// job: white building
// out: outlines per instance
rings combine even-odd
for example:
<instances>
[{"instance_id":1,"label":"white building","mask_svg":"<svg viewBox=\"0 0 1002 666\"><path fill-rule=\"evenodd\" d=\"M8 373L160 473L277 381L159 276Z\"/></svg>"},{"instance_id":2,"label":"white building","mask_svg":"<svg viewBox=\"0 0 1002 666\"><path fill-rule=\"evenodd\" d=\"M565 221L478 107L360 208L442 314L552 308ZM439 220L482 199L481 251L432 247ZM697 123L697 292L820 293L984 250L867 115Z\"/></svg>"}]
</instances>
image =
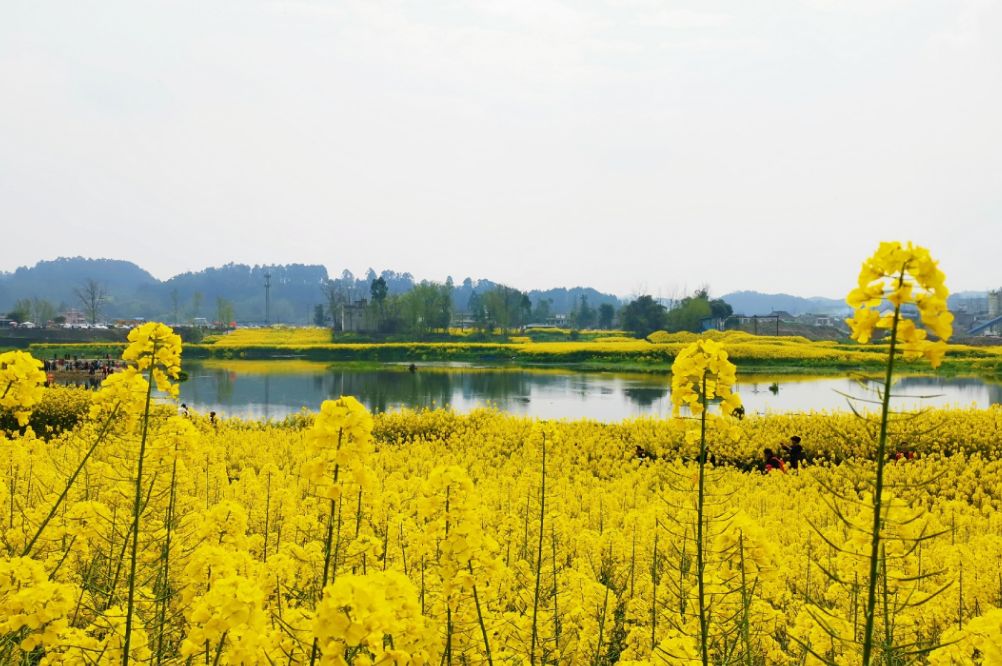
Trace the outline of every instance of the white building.
<instances>
[{"instance_id":1,"label":"white building","mask_svg":"<svg viewBox=\"0 0 1002 666\"><path fill-rule=\"evenodd\" d=\"M988 292L988 313L989 319L991 319L1002 315L1002 288L994 290Z\"/></svg>"}]
</instances>

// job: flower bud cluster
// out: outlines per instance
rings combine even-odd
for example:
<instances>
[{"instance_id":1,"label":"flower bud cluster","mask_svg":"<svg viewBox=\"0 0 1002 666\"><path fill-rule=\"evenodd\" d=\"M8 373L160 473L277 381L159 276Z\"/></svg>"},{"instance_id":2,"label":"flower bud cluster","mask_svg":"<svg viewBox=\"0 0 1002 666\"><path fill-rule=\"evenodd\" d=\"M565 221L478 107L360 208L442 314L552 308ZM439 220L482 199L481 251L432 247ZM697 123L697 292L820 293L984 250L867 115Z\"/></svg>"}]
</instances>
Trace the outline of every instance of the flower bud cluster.
<instances>
[{"instance_id":1,"label":"flower bud cluster","mask_svg":"<svg viewBox=\"0 0 1002 666\"><path fill-rule=\"evenodd\" d=\"M27 425L32 408L41 401L46 377L42 370L43 364L28 353L20 351L0 353L0 408L12 411L20 426Z\"/></svg>"},{"instance_id":2,"label":"flower bud cluster","mask_svg":"<svg viewBox=\"0 0 1002 666\"><path fill-rule=\"evenodd\" d=\"M680 416L683 407L687 408L692 415L699 416L703 410L703 401L721 399L721 410L726 414L730 414L741 405L740 395L731 392L736 380L736 366L728 360L728 354L721 344L709 339L701 339L685 347L678 355L672 365L672 384L671 395L674 416Z\"/></svg>"},{"instance_id":3,"label":"flower bud cluster","mask_svg":"<svg viewBox=\"0 0 1002 666\"><path fill-rule=\"evenodd\" d=\"M367 472L366 461L372 450L372 436L373 420L367 409L352 396L343 396L335 400L327 400L323 402L312 428L307 434L307 462L303 471L317 485L320 495L339 500L342 491L341 484L336 480L342 473L351 474L352 480L362 487L369 485L371 473Z\"/></svg>"},{"instance_id":4,"label":"flower bud cluster","mask_svg":"<svg viewBox=\"0 0 1002 666\"><path fill-rule=\"evenodd\" d=\"M418 595L413 583L403 574L393 571L387 571L361 575L344 575L325 588L323 598L317 608L312 630L318 641L323 655L319 663L323 665L344 665L346 650L356 654L354 663L402 663L426 663L430 660L428 646L429 632L418 602ZM391 642L386 640L387 635L393 637Z\"/></svg>"},{"instance_id":5,"label":"flower bud cluster","mask_svg":"<svg viewBox=\"0 0 1002 666\"><path fill-rule=\"evenodd\" d=\"M875 253L863 263L856 287L847 296L847 302L854 310L853 316L846 320L851 330L851 337L864 345L872 338L875 329L892 330L897 321L896 341L906 360L928 359L933 367L938 367L946 350L946 343L952 335L953 316L946 307L949 292L944 283L945 276L926 248L896 242L882 242ZM919 328L913 319L902 317L901 313L904 306L915 306L923 328ZM886 300L894 310L880 311ZM939 339L934 342L926 338L930 332Z\"/></svg>"},{"instance_id":6,"label":"flower bud cluster","mask_svg":"<svg viewBox=\"0 0 1002 666\"><path fill-rule=\"evenodd\" d=\"M136 371L143 373L152 368L154 381L158 390L177 398L179 390L177 384L170 381L178 379L180 374L180 360L182 348L181 339L169 326L158 322L149 322L131 330L128 336L129 343L123 353L122 358L131 364Z\"/></svg>"}]
</instances>

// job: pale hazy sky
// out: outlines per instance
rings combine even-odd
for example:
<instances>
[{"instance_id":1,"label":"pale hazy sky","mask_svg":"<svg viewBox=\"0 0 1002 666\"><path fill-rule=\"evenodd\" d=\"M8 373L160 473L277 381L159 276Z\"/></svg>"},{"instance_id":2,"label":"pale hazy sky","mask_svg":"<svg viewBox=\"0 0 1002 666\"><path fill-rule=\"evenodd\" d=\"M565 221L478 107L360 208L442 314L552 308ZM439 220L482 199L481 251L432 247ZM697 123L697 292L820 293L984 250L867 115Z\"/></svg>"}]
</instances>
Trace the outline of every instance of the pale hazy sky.
<instances>
[{"instance_id":1,"label":"pale hazy sky","mask_svg":"<svg viewBox=\"0 0 1002 666\"><path fill-rule=\"evenodd\" d=\"M838 297L852 286L860 263L882 239L912 239L932 248L954 291L1002 286L1002 0L465 0L402 2L343 0L188 2L3 0L0 14L0 271L62 255L132 259L159 277L222 263L322 263L332 271L392 268L430 279L487 277L524 288L585 284L623 295L643 291L667 295L708 282L716 295L740 288Z\"/></svg>"}]
</instances>

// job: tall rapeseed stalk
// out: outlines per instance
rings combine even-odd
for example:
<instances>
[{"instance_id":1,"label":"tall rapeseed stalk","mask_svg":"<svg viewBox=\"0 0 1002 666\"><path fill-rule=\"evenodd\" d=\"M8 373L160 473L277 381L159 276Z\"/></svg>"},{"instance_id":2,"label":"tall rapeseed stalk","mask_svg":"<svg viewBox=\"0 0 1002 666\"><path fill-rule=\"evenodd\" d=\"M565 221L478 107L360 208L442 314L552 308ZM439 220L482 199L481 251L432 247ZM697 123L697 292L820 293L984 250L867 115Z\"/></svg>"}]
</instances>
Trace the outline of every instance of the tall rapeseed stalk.
<instances>
[{"instance_id":1,"label":"tall rapeseed stalk","mask_svg":"<svg viewBox=\"0 0 1002 666\"><path fill-rule=\"evenodd\" d=\"M366 478L365 463L372 450L372 417L363 405L351 396L343 396L335 400L325 400L307 437L310 460L306 467L307 476L315 485L317 494L329 501L323 550L324 566L319 588L321 599L329 583L335 582L340 554L341 524L345 479L346 475L357 480ZM314 639L310 652L310 664L315 664L322 651L318 640Z\"/></svg>"},{"instance_id":2,"label":"tall rapeseed stalk","mask_svg":"<svg viewBox=\"0 0 1002 666\"><path fill-rule=\"evenodd\" d=\"M905 360L928 359L933 367L938 367L946 350L946 342L952 334L953 315L947 309L948 291L944 284L945 276L925 248L885 241L862 266L857 285L847 297L847 301L854 309L853 317L847 320L852 330L852 338L864 344L872 337L874 329L887 329L888 354L881 400L881 412L875 459L876 466L872 504L872 520L866 602L864 613L865 624L862 639L862 664L870 666L874 647L874 632L884 518L883 495L891 392L896 355L901 354ZM912 305L925 329L917 327L914 318L905 315L905 307L910 311ZM927 330L937 336L938 341L927 340ZM894 310L880 310L887 302Z\"/></svg>"},{"instance_id":3,"label":"tall rapeseed stalk","mask_svg":"<svg viewBox=\"0 0 1002 666\"><path fill-rule=\"evenodd\" d=\"M693 420L698 420L698 428L689 428L686 433L687 442L699 444L695 534L697 595L699 630L699 648L701 663L706 666L710 663L710 606L706 588L706 558L707 554L705 529L707 524L706 501L706 474L708 458L707 435L710 402L719 399L721 411L728 415L741 405L740 397L732 391L736 378L736 367L728 359L727 353L719 343L707 339L697 341L681 351L672 365L672 388L673 416L680 417L685 407Z\"/></svg>"},{"instance_id":4,"label":"tall rapeseed stalk","mask_svg":"<svg viewBox=\"0 0 1002 666\"><path fill-rule=\"evenodd\" d=\"M150 412L153 384L159 390L167 393L176 399L179 390L177 385L169 380L178 378L180 371L181 339L169 326L155 322L149 322L129 332L129 344L123 354L123 359L131 364L123 374L127 377L146 375L146 391L141 424L141 436L138 454L133 502L131 534L132 538L129 567L127 605L122 662L123 666L127 666L130 658L130 646L135 609L136 574L138 557L138 541L144 494L143 477L143 466L149 430Z\"/></svg>"}]
</instances>

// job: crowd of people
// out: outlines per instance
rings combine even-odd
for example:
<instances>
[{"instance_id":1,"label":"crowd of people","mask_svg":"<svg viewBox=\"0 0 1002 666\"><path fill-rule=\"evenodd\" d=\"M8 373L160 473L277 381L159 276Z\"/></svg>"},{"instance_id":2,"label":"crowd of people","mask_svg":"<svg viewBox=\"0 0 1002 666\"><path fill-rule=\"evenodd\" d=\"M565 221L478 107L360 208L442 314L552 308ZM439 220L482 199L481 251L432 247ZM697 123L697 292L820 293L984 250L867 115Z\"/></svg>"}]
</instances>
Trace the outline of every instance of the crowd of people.
<instances>
[{"instance_id":1,"label":"crowd of people","mask_svg":"<svg viewBox=\"0 0 1002 666\"><path fill-rule=\"evenodd\" d=\"M83 359L76 356L65 355L61 358L43 359L43 368L47 377L47 385L61 384L91 389L97 389L103 380L111 374L126 367L126 363L119 359L113 359L109 355L102 359Z\"/></svg>"},{"instance_id":2,"label":"crowd of people","mask_svg":"<svg viewBox=\"0 0 1002 666\"><path fill-rule=\"evenodd\" d=\"M809 460L802 444L802 438L798 435L792 435L788 444L784 443L779 446L779 454L771 448L765 448L762 461L757 466L757 470L763 473L767 473L775 471L784 473L790 470L798 469ZM637 443L633 455L634 459L642 462L647 461L653 462L658 459L658 455ZM707 450L705 462L716 465L717 461L716 456ZM756 469L755 465L743 467L744 471L752 471Z\"/></svg>"},{"instance_id":3,"label":"crowd of people","mask_svg":"<svg viewBox=\"0 0 1002 666\"><path fill-rule=\"evenodd\" d=\"M784 472L798 469L807 460L800 436L795 435L790 438L789 444L781 444L780 449L785 456L778 454L771 448L765 448L761 470L764 473L775 471Z\"/></svg>"}]
</instances>

